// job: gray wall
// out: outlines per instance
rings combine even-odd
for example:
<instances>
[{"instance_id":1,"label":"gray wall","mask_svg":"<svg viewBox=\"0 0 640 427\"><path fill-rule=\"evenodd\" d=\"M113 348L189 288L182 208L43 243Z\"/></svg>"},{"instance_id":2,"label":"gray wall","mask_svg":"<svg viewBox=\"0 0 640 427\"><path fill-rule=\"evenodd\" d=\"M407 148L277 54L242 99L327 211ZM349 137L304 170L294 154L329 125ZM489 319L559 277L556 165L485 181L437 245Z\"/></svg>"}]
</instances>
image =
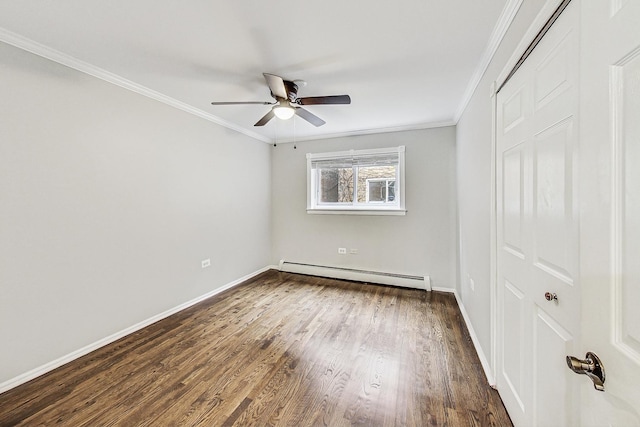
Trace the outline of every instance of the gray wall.
<instances>
[{"instance_id":1,"label":"gray wall","mask_svg":"<svg viewBox=\"0 0 640 427\"><path fill-rule=\"evenodd\" d=\"M272 203L273 263L285 258L290 261L420 275L429 274L435 287L454 288L457 280L455 170L455 127L444 127L431 129L358 136L284 144L280 144L272 150ZM406 216L320 215L306 214L306 153L330 152L357 149L390 147L406 145ZM338 247L358 249L358 255L338 255Z\"/></svg>"},{"instance_id":2,"label":"gray wall","mask_svg":"<svg viewBox=\"0 0 640 427\"><path fill-rule=\"evenodd\" d=\"M0 43L0 349L0 379L1 383L190 300L270 264L270 146L168 106L10 46ZM200 260L211 257L213 267L201 270Z\"/></svg>"},{"instance_id":3,"label":"gray wall","mask_svg":"<svg viewBox=\"0 0 640 427\"><path fill-rule=\"evenodd\" d=\"M457 125L457 186L460 232L460 288L461 298L486 357L491 358L490 297L490 242L491 212L494 208L491 204L492 101L490 97L491 84L498 76L515 50L522 37L544 4L544 0L524 0L523 4L477 88L472 98ZM474 279L475 284L473 291L470 286L468 278Z\"/></svg>"}]
</instances>

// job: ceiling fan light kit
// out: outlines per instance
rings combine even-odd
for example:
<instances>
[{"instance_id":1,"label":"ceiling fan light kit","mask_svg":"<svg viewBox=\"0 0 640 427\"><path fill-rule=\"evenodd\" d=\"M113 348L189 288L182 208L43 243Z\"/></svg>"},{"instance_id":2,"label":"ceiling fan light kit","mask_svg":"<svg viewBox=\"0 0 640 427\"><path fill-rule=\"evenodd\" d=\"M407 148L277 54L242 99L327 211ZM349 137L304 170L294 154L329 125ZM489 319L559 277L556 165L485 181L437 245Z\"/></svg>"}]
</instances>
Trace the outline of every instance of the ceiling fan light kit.
<instances>
[{"instance_id":1,"label":"ceiling fan light kit","mask_svg":"<svg viewBox=\"0 0 640 427\"><path fill-rule=\"evenodd\" d=\"M294 108L289 105L283 105L282 103L273 107L273 111L276 117L282 120L287 120L291 118L295 115L295 111Z\"/></svg>"},{"instance_id":2,"label":"ceiling fan light kit","mask_svg":"<svg viewBox=\"0 0 640 427\"><path fill-rule=\"evenodd\" d=\"M314 97L305 97L299 98L297 95L298 86L295 82L299 82L305 87L306 82L297 80L295 81L288 81L279 76L267 73L262 73L270 90L271 95L277 102L212 102L211 105L228 105L251 104L273 105L272 109L253 126L263 126L267 123L274 117L284 120L287 120L296 115L307 121L316 127L324 125L326 122L317 116L305 109L296 105L330 105L348 104L352 103L349 95L320 96Z\"/></svg>"}]
</instances>

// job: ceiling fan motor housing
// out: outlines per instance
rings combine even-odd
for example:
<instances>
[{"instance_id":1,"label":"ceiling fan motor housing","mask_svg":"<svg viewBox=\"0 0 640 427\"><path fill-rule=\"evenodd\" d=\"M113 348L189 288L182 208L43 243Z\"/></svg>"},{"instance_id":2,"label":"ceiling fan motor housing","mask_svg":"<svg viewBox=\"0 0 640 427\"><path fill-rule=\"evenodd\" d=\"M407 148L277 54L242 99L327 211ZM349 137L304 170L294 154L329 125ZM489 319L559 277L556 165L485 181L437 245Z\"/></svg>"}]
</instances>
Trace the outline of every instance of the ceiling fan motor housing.
<instances>
[{"instance_id":1,"label":"ceiling fan motor housing","mask_svg":"<svg viewBox=\"0 0 640 427\"><path fill-rule=\"evenodd\" d=\"M298 86L294 82L290 81L283 80L288 96L290 102L294 102L297 98L297 94ZM272 92L272 96L274 96Z\"/></svg>"}]
</instances>

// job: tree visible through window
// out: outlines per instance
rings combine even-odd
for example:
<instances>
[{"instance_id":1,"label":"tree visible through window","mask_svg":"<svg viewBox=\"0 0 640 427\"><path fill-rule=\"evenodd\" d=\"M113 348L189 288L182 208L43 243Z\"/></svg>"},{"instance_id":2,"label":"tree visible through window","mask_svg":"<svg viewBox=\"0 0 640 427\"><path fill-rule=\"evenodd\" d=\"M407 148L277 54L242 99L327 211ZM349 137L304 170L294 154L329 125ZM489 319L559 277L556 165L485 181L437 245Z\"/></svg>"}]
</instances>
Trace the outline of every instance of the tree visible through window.
<instances>
[{"instance_id":1,"label":"tree visible through window","mask_svg":"<svg viewBox=\"0 0 640 427\"><path fill-rule=\"evenodd\" d=\"M354 194L353 168L329 168L327 169L320 169L320 196L319 198L321 203L352 203Z\"/></svg>"}]
</instances>

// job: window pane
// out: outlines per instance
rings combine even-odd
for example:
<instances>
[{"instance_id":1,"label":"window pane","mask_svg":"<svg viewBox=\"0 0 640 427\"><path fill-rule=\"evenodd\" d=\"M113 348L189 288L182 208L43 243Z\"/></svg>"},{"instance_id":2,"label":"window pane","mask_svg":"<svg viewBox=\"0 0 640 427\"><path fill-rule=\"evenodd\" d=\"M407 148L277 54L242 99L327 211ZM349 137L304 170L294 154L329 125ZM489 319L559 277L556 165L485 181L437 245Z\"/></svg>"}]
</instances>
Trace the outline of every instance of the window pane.
<instances>
[{"instance_id":1,"label":"window pane","mask_svg":"<svg viewBox=\"0 0 640 427\"><path fill-rule=\"evenodd\" d=\"M358 169L358 203L367 203L367 180L375 180L373 181L369 181L370 186L374 183L376 186L380 186L384 189L373 190L370 188L369 202L387 202L386 180L391 180L395 181L396 175L396 164L391 166L360 166Z\"/></svg>"},{"instance_id":2,"label":"window pane","mask_svg":"<svg viewBox=\"0 0 640 427\"><path fill-rule=\"evenodd\" d=\"M382 202L386 201L386 181L369 181L369 202Z\"/></svg>"},{"instance_id":3,"label":"window pane","mask_svg":"<svg viewBox=\"0 0 640 427\"><path fill-rule=\"evenodd\" d=\"M388 201L391 202L395 201L395 181L389 181L388 184Z\"/></svg>"},{"instance_id":4,"label":"window pane","mask_svg":"<svg viewBox=\"0 0 640 427\"><path fill-rule=\"evenodd\" d=\"M353 203L353 168L330 168L328 169L319 169L319 193L318 195L319 203Z\"/></svg>"}]
</instances>

